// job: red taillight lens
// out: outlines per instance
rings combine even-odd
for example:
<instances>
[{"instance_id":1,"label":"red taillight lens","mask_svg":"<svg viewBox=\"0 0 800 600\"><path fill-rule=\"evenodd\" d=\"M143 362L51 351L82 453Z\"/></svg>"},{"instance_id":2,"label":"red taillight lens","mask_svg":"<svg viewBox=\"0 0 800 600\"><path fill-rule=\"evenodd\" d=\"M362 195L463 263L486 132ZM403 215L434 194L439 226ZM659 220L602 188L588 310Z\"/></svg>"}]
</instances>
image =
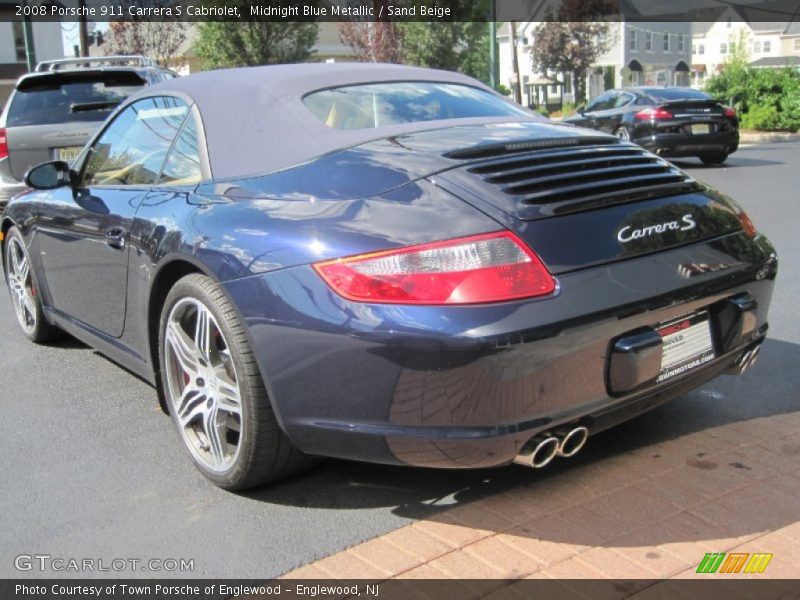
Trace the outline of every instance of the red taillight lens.
<instances>
[{"instance_id":1,"label":"red taillight lens","mask_svg":"<svg viewBox=\"0 0 800 600\"><path fill-rule=\"evenodd\" d=\"M737 115L736 110L731 107L724 107L724 116L728 118L735 118Z\"/></svg>"},{"instance_id":2,"label":"red taillight lens","mask_svg":"<svg viewBox=\"0 0 800 600\"><path fill-rule=\"evenodd\" d=\"M6 158L8 155L8 151L7 136L6 129L0 127L0 159Z\"/></svg>"},{"instance_id":3,"label":"red taillight lens","mask_svg":"<svg viewBox=\"0 0 800 600\"><path fill-rule=\"evenodd\" d=\"M634 117L639 120L656 120L669 119L673 117L672 113L662 108L647 108L635 113Z\"/></svg>"},{"instance_id":4,"label":"red taillight lens","mask_svg":"<svg viewBox=\"0 0 800 600\"><path fill-rule=\"evenodd\" d=\"M753 223L745 211L743 210L737 213L738 218L742 227L742 229L746 236L751 239L755 238L757 234L757 230Z\"/></svg>"},{"instance_id":5,"label":"red taillight lens","mask_svg":"<svg viewBox=\"0 0 800 600\"><path fill-rule=\"evenodd\" d=\"M510 232L492 233L426 244L313 264L315 269L332 289L345 298L361 302L407 304L452 305L496 302L547 295L554 291L556 282L536 254Z\"/></svg>"}]
</instances>

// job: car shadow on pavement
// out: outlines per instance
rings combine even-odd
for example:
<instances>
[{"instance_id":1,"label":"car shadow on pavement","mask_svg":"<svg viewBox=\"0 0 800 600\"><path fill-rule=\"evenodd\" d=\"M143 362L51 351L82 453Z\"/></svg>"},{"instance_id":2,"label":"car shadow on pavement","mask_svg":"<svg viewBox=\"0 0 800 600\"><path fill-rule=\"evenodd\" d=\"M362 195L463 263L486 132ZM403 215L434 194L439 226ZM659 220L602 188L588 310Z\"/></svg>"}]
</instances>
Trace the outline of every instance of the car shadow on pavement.
<instances>
[{"instance_id":1,"label":"car shadow on pavement","mask_svg":"<svg viewBox=\"0 0 800 600\"><path fill-rule=\"evenodd\" d=\"M722 164L713 164L705 165L698 159L687 159L681 158L667 159L678 167L682 169L702 168L703 169L719 169L745 167L751 167L771 165L778 165L785 164L781 161L764 159L746 158L732 155Z\"/></svg>"},{"instance_id":2,"label":"car shadow on pavement","mask_svg":"<svg viewBox=\"0 0 800 600\"><path fill-rule=\"evenodd\" d=\"M456 471L382 466L327 460L310 472L247 494L253 500L294 506L346 510L393 507L392 512L411 521L425 520L484 530L488 529L573 545L626 544L625 536L638 535L637 545L655 545L673 542L727 537L744 538L800 522L800 459L800 345L767 339L757 366L741 377L720 377L689 394L591 439L584 450L572 459L559 459L544 469L532 470L514 466L495 469Z\"/></svg>"}]
</instances>

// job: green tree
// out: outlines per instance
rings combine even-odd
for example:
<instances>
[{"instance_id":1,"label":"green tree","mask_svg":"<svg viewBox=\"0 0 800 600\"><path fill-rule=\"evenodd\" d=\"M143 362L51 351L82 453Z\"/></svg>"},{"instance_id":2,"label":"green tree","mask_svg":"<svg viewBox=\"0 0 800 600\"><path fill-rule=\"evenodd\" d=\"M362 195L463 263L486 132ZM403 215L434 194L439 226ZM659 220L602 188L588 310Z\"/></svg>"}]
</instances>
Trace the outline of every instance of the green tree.
<instances>
[{"instance_id":1,"label":"green tree","mask_svg":"<svg viewBox=\"0 0 800 600\"><path fill-rule=\"evenodd\" d=\"M608 20L614 14L616 5L612 0L562 0L557 13L548 12L547 19L535 29L532 51L532 60L535 68L542 71L551 70L573 73L575 80L575 99L580 104L586 100L586 80L589 70L599 56L608 50L610 45Z\"/></svg>"},{"instance_id":2,"label":"green tree","mask_svg":"<svg viewBox=\"0 0 800 600\"><path fill-rule=\"evenodd\" d=\"M198 39L194 47L198 56L203 59L205 68L216 68L303 62L309 60L313 55L313 47L317 39L318 32L316 23L290 22L268 22L249 21L245 22L205 22L200 25Z\"/></svg>"},{"instance_id":3,"label":"green tree","mask_svg":"<svg viewBox=\"0 0 800 600\"><path fill-rule=\"evenodd\" d=\"M409 64L460 72L484 81L488 80L489 69L488 50L488 30L486 22L405 22L398 25L402 33L404 63Z\"/></svg>"}]
</instances>

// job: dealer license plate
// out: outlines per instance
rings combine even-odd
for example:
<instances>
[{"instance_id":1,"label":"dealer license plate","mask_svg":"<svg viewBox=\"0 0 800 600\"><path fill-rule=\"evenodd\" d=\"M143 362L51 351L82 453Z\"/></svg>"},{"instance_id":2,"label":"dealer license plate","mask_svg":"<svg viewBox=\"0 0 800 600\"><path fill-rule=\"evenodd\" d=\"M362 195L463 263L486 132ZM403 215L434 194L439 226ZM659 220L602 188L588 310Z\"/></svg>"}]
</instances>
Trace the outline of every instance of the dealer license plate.
<instances>
[{"instance_id":1,"label":"dealer license plate","mask_svg":"<svg viewBox=\"0 0 800 600\"><path fill-rule=\"evenodd\" d=\"M691 124L691 133L695 135L700 134L708 134L710 131L710 124Z\"/></svg>"},{"instance_id":2,"label":"dealer license plate","mask_svg":"<svg viewBox=\"0 0 800 600\"><path fill-rule=\"evenodd\" d=\"M703 310L698 312L665 322L657 327L657 331L662 339L662 356L661 371L657 379L658 384L690 372L713 360L715 356L707 311Z\"/></svg>"},{"instance_id":3,"label":"dealer license plate","mask_svg":"<svg viewBox=\"0 0 800 600\"><path fill-rule=\"evenodd\" d=\"M56 159L59 160L70 163L76 158L82 149L82 146L70 146L68 147L64 147L56 148Z\"/></svg>"}]
</instances>

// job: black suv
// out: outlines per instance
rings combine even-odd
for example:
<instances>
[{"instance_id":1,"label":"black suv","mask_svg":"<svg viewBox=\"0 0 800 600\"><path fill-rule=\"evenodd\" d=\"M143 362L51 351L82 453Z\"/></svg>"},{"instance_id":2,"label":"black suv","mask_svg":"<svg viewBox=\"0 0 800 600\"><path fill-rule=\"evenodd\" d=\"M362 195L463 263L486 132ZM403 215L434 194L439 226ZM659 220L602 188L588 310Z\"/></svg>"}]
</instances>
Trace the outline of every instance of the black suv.
<instances>
[{"instance_id":1,"label":"black suv","mask_svg":"<svg viewBox=\"0 0 800 600\"><path fill-rule=\"evenodd\" d=\"M173 72L160 67L152 60L142 56L108 56L53 60L39 63L34 72L21 76L0 117L0 212L12 196L27 188L22 181L26 171L32 166L50 160L63 160L70 163L90 137L119 103L144 86L161 82L178 76Z\"/></svg>"},{"instance_id":2,"label":"black suv","mask_svg":"<svg viewBox=\"0 0 800 600\"><path fill-rule=\"evenodd\" d=\"M593 100L584 108L579 108L577 114L567 118L563 122L607 132L640 145L657 154L667 157L697 156L706 164L722 164L728 155L736 151L739 143L738 120L735 110L722 105L704 93L690 88L668 87L637 87L608 90Z\"/></svg>"}]
</instances>

